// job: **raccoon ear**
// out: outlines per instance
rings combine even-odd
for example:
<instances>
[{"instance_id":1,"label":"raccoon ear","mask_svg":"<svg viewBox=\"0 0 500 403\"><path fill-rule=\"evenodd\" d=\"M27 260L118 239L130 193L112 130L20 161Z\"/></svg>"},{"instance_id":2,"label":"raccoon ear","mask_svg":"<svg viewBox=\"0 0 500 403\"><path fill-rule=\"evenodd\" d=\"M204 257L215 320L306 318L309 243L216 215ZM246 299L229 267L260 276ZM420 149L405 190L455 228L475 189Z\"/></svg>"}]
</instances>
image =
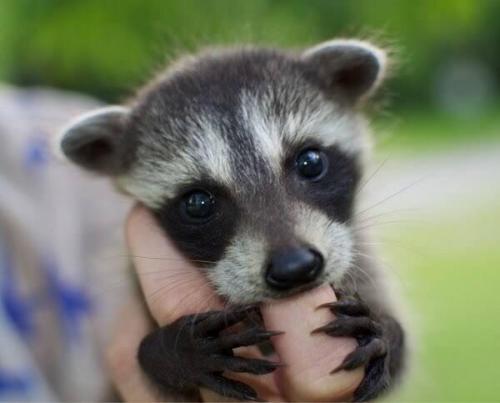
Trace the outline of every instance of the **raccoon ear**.
<instances>
[{"instance_id":1,"label":"raccoon ear","mask_svg":"<svg viewBox=\"0 0 500 403\"><path fill-rule=\"evenodd\" d=\"M387 60L386 53L380 49L367 42L356 40L332 40L320 44L305 51L302 56L303 60L308 64L324 88L335 96L339 95L348 102L352 104L365 97L374 91L383 79L386 68Z\"/></svg>"},{"instance_id":2,"label":"raccoon ear","mask_svg":"<svg viewBox=\"0 0 500 403\"><path fill-rule=\"evenodd\" d=\"M60 133L58 144L59 151L68 159L84 168L101 174L114 175L118 174L123 170L125 153L124 152L126 142L124 139L125 123L129 114L129 109L121 106L109 106L92 111L81 116L68 124Z\"/></svg>"}]
</instances>

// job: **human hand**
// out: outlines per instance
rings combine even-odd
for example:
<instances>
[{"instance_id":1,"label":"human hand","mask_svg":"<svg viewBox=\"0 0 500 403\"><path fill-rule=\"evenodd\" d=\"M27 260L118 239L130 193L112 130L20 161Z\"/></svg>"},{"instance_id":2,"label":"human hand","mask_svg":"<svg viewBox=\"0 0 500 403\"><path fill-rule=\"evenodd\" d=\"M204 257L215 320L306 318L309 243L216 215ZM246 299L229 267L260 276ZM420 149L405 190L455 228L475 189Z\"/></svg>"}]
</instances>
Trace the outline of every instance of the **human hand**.
<instances>
[{"instance_id":1,"label":"human hand","mask_svg":"<svg viewBox=\"0 0 500 403\"><path fill-rule=\"evenodd\" d=\"M223 303L213 291L203 275L181 255L158 227L153 218L144 207L138 206L130 214L126 228L127 239L133 261L146 302L152 316L160 326L170 323L182 316L210 310L223 309ZM287 368L280 369L269 375L229 374L231 378L239 380L252 386L262 398L272 401L311 400L344 400L349 398L363 377L363 371L340 372L325 379L323 374L327 374L353 349L352 344L343 339L330 338L315 342L313 347L317 350L323 345L331 351L335 350L336 364L330 360L320 360L311 367L310 363L304 362L309 350L297 354L297 349L311 349L312 343L304 343L304 335L309 336L309 330L300 331L301 323L296 322L290 335L283 335L277 345L281 361L287 364ZM132 301L125 307L109 350L108 361L112 378L119 392L126 401L157 401L165 397L158 396L143 375L136 358L138 347L143 338L151 331L148 321L139 301ZM272 314L280 309L278 303L275 307L271 306L263 309L267 325L278 325L282 319L287 319L285 310L278 315ZM296 379L313 376L318 373L319 385L313 390L304 386ZM202 390L203 401L222 401L221 397L208 390ZM261 354L254 348L238 349L238 355L257 357ZM316 320L325 321L324 312ZM315 394L315 390L319 390L321 395ZM175 401L173 395L169 401Z\"/></svg>"}]
</instances>

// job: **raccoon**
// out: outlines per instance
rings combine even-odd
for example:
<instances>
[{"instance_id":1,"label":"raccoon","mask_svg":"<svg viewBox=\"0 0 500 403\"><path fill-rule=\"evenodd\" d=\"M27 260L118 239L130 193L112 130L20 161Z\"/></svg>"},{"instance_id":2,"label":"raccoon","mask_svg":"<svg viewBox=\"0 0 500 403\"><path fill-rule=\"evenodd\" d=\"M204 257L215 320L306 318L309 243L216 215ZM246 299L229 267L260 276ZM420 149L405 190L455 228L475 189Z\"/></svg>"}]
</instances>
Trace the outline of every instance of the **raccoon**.
<instances>
[{"instance_id":1,"label":"raccoon","mask_svg":"<svg viewBox=\"0 0 500 403\"><path fill-rule=\"evenodd\" d=\"M224 396L244 400L259 400L253 388L222 376L225 370L262 374L274 371L276 366L267 360L248 360L234 356L233 349L239 346L257 344L269 339L274 333L256 328L227 336L222 330L242 321L260 304L329 283L340 298L329 307L339 318L322 329L331 336L347 336L357 338L358 348L346 358L341 368L349 370L365 365L365 377L353 396L358 401L373 399L391 387L402 373L406 355L404 332L384 287L384 276L367 248L363 232L356 229L359 185L371 146L369 130L361 112L362 107L384 79L388 64L385 52L372 44L357 40L331 40L301 52L268 48L248 47L207 49L194 56L184 57L146 85L128 105L106 107L85 115L70 123L62 133L59 148L67 158L87 170L110 176L120 189L148 207L166 233L184 255L197 264L215 290L233 308L184 317L153 332L144 339L138 351L138 360L147 377L162 390L192 396L203 386Z\"/></svg>"}]
</instances>

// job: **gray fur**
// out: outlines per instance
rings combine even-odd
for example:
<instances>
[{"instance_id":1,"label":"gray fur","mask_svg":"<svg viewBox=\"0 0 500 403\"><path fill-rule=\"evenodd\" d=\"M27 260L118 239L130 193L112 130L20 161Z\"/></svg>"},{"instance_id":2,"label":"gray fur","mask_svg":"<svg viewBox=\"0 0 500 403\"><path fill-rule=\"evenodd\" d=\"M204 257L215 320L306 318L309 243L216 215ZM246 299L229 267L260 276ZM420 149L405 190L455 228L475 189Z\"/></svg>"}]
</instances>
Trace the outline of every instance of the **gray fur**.
<instances>
[{"instance_id":1,"label":"gray fur","mask_svg":"<svg viewBox=\"0 0 500 403\"><path fill-rule=\"evenodd\" d=\"M254 48L212 50L186 58L159 76L140 92L127 111L123 110L120 119L122 126L121 142L129 144L128 163L116 164L116 158L124 158L123 152L110 156L109 167L101 171L113 175L119 187L155 211L160 211L179 196L184 186L209 180L225 188L230 194L239 218L233 220L230 237L218 256L218 261L206 272L218 292L234 302L253 302L278 296L263 285L262 273L268 255L276 245L306 243L320 250L326 261L326 269L320 282L339 282L350 268L354 258L355 240L349 222L340 222L329 210L290 194L286 162L293 150L311 142L322 148L334 147L361 165L369 144L366 123L353 104L377 87L383 76L385 57L382 51L366 43L357 41L334 41L319 45L301 54ZM336 75L360 63L367 75L361 85L349 82L352 88L336 88L324 83L326 73L335 83ZM66 141L76 133L84 135L86 126L81 121L66 130ZM106 134L106 138L120 139L120 133ZM346 106L345 100L348 93L350 105Z\"/></svg>"},{"instance_id":2,"label":"gray fur","mask_svg":"<svg viewBox=\"0 0 500 403\"><path fill-rule=\"evenodd\" d=\"M270 248L263 235L256 232L252 233L246 229L236 236L227 249L225 255L208 274L209 278L219 294L227 297L231 303L238 304L254 303L277 298L276 292L267 288L262 273L262 267L266 265L267 252ZM325 257L326 265L324 273L318 280L318 284L327 282L331 283L338 282L350 267L354 259L353 246L353 238L350 230L347 226L333 221L320 211L299 203L292 203L291 207L293 211L290 215L293 221L291 236L287 241L293 243L304 241L308 244L313 246Z\"/></svg>"},{"instance_id":3,"label":"gray fur","mask_svg":"<svg viewBox=\"0 0 500 403\"><path fill-rule=\"evenodd\" d=\"M182 59L140 91L129 107L98 111L71 124L63 133L62 149L71 160L92 171L112 176L119 188L147 206L178 249L204 273L218 294L232 306L266 302L325 283L333 285L339 298L337 309L353 308L353 297L359 317L346 313L322 328L329 336L356 337L359 347L345 359L365 368L364 379L354 393L354 401L372 399L387 390L400 375L406 359L405 336L389 298L388 277L381 269L362 232L356 226L357 191L370 143L368 126L359 111L361 102L371 95L384 78L386 60L384 52L368 43L351 40L337 40L324 43L299 54L271 49L213 49ZM220 367L213 367L214 355L205 351L206 339L192 339L195 315L183 317L144 338L138 353L139 363L150 379L165 392L181 392L191 396L202 385L225 396L246 400L259 400L257 395L248 385L231 383L220 374L242 359L217 346L217 340L224 346L224 334L210 338ZM276 264L272 257L294 250L306 251L315 257L314 277L303 277L291 287L278 287L267 274ZM186 200L201 190L215 213L205 220L193 221L186 212ZM300 173L298 160L311 152L324 162L321 176ZM212 321L217 330L231 312L207 312L201 328ZM264 361L250 372L262 374L272 371L275 367ZM292 270L285 264L280 264L287 276ZM244 310L232 313L241 321ZM254 342L263 336L257 331ZM358 328L361 321L367 328Z\"/></svg>"}]
</instances>

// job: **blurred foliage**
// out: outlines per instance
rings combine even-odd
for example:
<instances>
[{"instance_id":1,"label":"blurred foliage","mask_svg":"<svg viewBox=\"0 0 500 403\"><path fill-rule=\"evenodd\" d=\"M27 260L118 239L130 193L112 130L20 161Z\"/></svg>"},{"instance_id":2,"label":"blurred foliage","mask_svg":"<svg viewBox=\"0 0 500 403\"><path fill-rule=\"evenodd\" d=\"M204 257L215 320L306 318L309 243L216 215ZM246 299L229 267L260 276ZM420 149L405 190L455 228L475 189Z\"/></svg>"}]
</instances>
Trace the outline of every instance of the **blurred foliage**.
<instances>
[{"instance_id":1,"label":"blurred foliage","mask_svg":"<svg viewBox=\"0 0 500 403\"><path fill-rule=\"evenodd\" d=\"M456 57L478 60L492 71L500 71L500 52L492 51L500 41L500 25L496 20L500 14L500 0L421 0L417 2L394 0L181 0L0 0L0 79L24 85L48 85L86 92L110 101L123 97L153 71L161 67L167 58L187 50L192 50L205 44L250 42L291 46L306 46L332 37L345 36L372 37L396 50L400 73L392 82L393 107L414 106L428 106L432 101L437 68Z\"/></svg>"},{"instance_id":2,"label":"blurred foliage","mask_svg":"<svg viewBox=\"0 0 500 403\"><path fill-rule=\"evenodd\" d=\"M500 357L500 349L496 348L500 335L500 328L496 320L500 303L500 296L497 285L500 280L500 250L498 246L498 223L500 219L500 204L496 201L489 201L479 204L450 206L449 212L441 212L439 219L398 222L385 231L384 240L385 249L404 271L399 273L404 280L405 296L411 300L410 314L416 336L416 346L413 362L416 367L411 378L400 393L390 397L391 401L435 402L448 401L463 402L498 401L498 361Z\"/></svg>"},{"instance_id":3,"label":"blurred foliage","mask_svg":"<svg viewBox=\"0 0 500 403\"><path fill-rule=\"evenodd\" d=\"M408 110L386 116L373 122L375 137L378 150L383 153L394 153L398 155L409 157L430 152L449 152L455 149L467 147L472 143L476 146L484 146L498 140L500 136L500 114L497 107L485 109L480 115L473 118L452 116L436 111Z\"/></svg>"}]
</instances>

